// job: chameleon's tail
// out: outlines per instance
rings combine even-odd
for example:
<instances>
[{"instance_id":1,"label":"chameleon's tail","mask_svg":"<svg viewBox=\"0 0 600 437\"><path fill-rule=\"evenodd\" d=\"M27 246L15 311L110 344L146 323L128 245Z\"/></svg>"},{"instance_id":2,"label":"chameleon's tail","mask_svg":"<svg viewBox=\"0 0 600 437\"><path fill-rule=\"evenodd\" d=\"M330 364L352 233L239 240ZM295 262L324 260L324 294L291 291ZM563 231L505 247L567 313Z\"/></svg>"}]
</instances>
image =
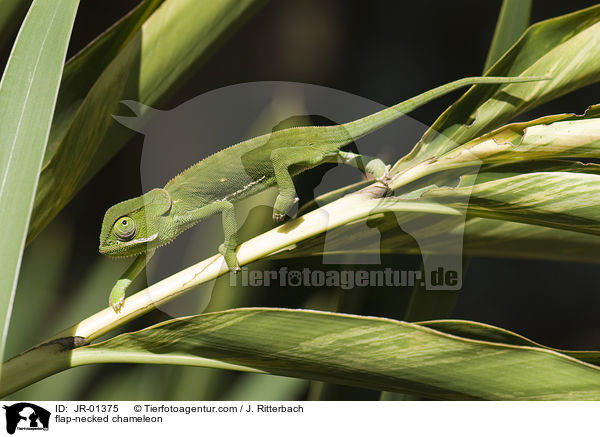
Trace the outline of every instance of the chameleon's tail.
<instances>
[{"instance_id":1,"label":"chameleon's tail","mask_svg":"<svg viewBox=\"0 0 600 437\"><path fill-rule=\"evenodd\" d=\"M353 140L357 139L374 131L425 104L435 99L451 92L459 88L476 84L494 84L509 83L528 82L550 80L550 77L542 77L532 76L530 77L469 77L457 80L440 86L425 92L405 101L365 117L343 125L347 132Z\"/></svg>"}]
</instances>

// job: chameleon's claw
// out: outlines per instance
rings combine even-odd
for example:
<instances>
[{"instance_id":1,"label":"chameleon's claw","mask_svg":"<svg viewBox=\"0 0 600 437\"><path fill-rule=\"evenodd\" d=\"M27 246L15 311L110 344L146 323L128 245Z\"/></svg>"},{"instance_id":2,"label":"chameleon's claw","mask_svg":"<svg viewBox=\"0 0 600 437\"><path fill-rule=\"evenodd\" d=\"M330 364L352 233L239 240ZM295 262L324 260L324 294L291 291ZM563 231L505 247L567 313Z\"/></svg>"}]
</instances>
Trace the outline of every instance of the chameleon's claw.
<instances>
[{"instance_id":1,"label":"chameleon's claw","mask_svg":"<svg viewBox=\"0 0 600 437\"><path fill-rule=\"evenodd\" d=\"M119 313L123 307L124 303L125 291L132 281L128 279L119 279L111 291L109 298L109 304L113 309L117 313Z\"/></svg>"},{"instance_id":2,"label":"chameleon's claw","mask_svg":"<svg viewBox=\"0 0 600 437\"><path fill-rule=\"evenodd\" d=\"M111 303L111 305L114 311L118 314L121 310L123 308L124 302L124 298L121 298L120 300L115 303Z\"/></svg>"}]
</instances>

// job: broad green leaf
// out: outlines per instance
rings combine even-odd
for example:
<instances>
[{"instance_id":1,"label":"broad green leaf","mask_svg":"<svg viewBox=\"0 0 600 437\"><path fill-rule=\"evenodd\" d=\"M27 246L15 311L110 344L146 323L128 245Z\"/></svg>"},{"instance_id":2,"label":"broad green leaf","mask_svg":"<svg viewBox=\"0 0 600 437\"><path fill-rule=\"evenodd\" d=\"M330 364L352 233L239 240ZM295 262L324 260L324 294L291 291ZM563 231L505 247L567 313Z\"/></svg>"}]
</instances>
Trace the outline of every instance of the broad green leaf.
<instances>
[{"instance_id":1,"label":"broad green leaf","mask_svg":"<svg viewBox=\"0 0 600 437\"><path fill-rule=\"evenodd\" d=\"M574 158L600 158L600 118L591 118L587 120L584 115L581 120L574 117L570 120L554 121L552 116L530 122L513 124L470 142L442 156L438 161L447 163L449 168L472 164L499 164L525 160L530 161L545 159Z\"/></svg>"},{"instance_id":2,"label":"broad green leaf","mask_svg":"<svg viewBox=\"0 0 600 437\"><path fill-rule=\"evenodd\" d=\"M383 390L410 393L440 399L555 400L600 399L600 368L541 347L517 345L461 338L415 324L387 319L302 310L244 308L217 313L212 313L166 322L138 332L122 335L101 343L76 349L72 352L71 365L116 362L136 362L209 366L244 366L260 372L319 380Z\"/></svg>"},{"instance_id":3,"label":"broad green leaf","mask_svg":"<svg viewBox=\"0 0 600 437\"><path fill-rule=\"evenodd\" d=\"M551 19L532 25L518 41L486 74L496 76L551 76L552 80L533 83L522 83L499 86L475 85L440 116L411 152L396 164L393 171L400 172L432 157L439 156L499 126L519 114L566 93L593 83L600 79L600 63L596 62L600 54L600 4L574 13Z\"/></svg>"},{"instance_id":4,"label":"broad green leaf","mask_svg":"<svg viewBox=\"0 0 600 437\"><path fill-rule=\"evenodd\" d=\"M519 38L526 29L529 23L531 8L531 0L504 0L500 12L493 37L491 46L485 63L484 72L488 70Z\"/></svg>"},{"instance_id":5,"label":"broad green leaf","mask_svg":"<svg viewBox=\"0 0 600 437\"><path fill-rule=\"evenodd\" d=\"M569 116L565 114L525 123L512 124L468 143L442 156L428 167L433 168L453 169L481 164L501 164L526 161L529 172L521 174L496 173L492 167L490 174L484 169L477 175L462 175L458 186L426 189L420 192L420 199L435 200L445 204L469 206L469 214L480 217L515 221L595 234L600 231L600 212L596 201L600 192L600 175L594 173L596 165L572 164L564 169L570 170L577 166L579 172L559 171L537 168L534 161L552 158L600 158L600 118ZM549 165L544 160L537 167ZM596 107L592 107L590 113L595 114Z\"/></svg>"},{"instance_id":6,"label":"broad green leaf","mask_svg":"<svg viewBox=\"0 0 600 437\"><path fill-rule=\"evenodd\" d=\"M1 292L0 311L0 357L3 353L7 331L29 219L38 182L38 177L47 141L65 56L78 4L78 0L58 0L50 2L37 1L33 3L21 28L14 45L0 84L0 225L3 229L1 246L3 259L0 265L0 287Z\"/></svg>"},{"instance_id":7,"label":"broad green leaf","mask_svg":"<svg viewBox=\"0 0 600 437\"><path fill-rule=\"evenodd\" d=\"M144 0L133 10L123 17L95 39L66 63L64 70L58 96L55 113L44 159L44 165L51 159L64 138L67 130L82 102L92 86L120 50L135 34L146 20L160 5L165 0Z\"/></svg>"},{"instance_id":8,"label":"broad green leaf","mask_svg":"<svg viewBox=\"0 0 600 437\"><path fill-rule=\"evenodd\" d=\"M141 28L129 40L98 78L77 110L52 158L44 167L40 175L40 189L37 194L31 221L28 242L32 240L69 201L78 191L125 143L131 134L128 130L117 125L111 115L118 113L120 100L129 99L152 105L160 102L177 88L188 74L210 55L215 48L247 14L264 0L222 0L208 1L186 0L166 0L144 23Z\"/></svg>"},{"instance_id":9,"label":"broad green leaf","mask_svg":"<svg viewBox=\"0 0 600 437\"><path fill-rule=\"evenodd\" d=\"M467 206L465 197L468 203L469 214L473 216L514 221L600 235L600 175L584 173L576 174L565 172L540 172L498 179L473 185L465 177L459 187L433 189L424 193L422 198L428 200L434 199L444 204Z\"/></svg>"},{"instance_id":10,"label":"broad green leaf","mask_svg":"<svg viewBox=\"0 0 600 437\"><path fill-rule=\"evenodd\" d=\"M480 183L537 172L555 172L586 173L600 175L600 164L590 163L585 163L577 161L571 161L563 159L550 159L552 160L529 161L517 161L508 164L484 166L477 174L467 174L462 176L462 183Z\"/></svg>"},{"instance_id":11,"label":"broad green leaf","mask_svg":"<svg viewBox=\"0 0 600 437\"><path fill-rule=\"evenodd\" d=\"M466 253L482 256L487 256L555 260L574 262L600 262L598 255L600 248L600 237L595 235L521 223L473 217L467 220L465 227L465 236L464 245ZM557 161L542 161L531 163L519 163L497 167L478 173L476 181L481 182L489 181L513 176L534 171L552 171L578 173L587 173L600 175L600 165L591 163L585 164L576 162L555 160Z\"/></svg>"}]
</instances>

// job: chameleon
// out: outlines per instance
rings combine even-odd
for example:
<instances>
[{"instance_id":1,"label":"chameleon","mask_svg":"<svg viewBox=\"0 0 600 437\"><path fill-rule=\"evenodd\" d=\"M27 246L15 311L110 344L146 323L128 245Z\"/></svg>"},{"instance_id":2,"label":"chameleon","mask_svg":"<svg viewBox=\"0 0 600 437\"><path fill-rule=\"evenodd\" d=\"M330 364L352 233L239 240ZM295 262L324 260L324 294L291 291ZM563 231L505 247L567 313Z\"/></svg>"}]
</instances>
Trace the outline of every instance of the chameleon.
<instances>
[{"instance_id":1,"label":"chameleon","mask_svg":"<svg viewBox=\"0 0 600 437\"><path fill-rule=\"evenodd\" d=\"M235 252L237 245L237 227L234 203L276 185L279 191L273 207L273 220L280 223L298 200L292 177L304 171L324 163L340 162L354 167L385 183L390 168L381 159L340 150L354 141L392 122L407 113L432 100L462 87L477 84L499 84L548 80L548 77L467 77L439 86L400 103L359 119L338 125L290 127L243 141L224 149L201 160L170 180L163 188L155 188L140 196L115 204L106 211L101 227L99 253L112 257L138 256L112 288L108 304L118 313L123 306L126 289L142 271L155 249L170 242L183 232L210 215L221 214L225 241L217 249L223 256L229 270L238 272L239 266Z\"/></svg>"}]
</instances>

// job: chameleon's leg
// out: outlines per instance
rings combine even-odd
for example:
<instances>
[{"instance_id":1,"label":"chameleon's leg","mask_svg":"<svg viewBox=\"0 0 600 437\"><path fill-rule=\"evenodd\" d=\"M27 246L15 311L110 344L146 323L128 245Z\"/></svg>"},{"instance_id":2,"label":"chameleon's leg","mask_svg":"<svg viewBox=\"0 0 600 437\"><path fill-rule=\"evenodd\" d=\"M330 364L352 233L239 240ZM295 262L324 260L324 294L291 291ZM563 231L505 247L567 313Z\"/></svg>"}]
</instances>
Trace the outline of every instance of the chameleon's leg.
<instances>
[{"instance_id":1,"label":"chameleon's leg","mask_svg":"<svg viewBox=\"0 0 600 437\"><path fill-rule=\"evenodd\" d=\"M225 238L224 242L219 246L218 250L223 256L229 269L232 271L236 272L241 270L235 253L235 249L237 246L237 232L238 230L233 203L225 201L223 202L222 216L222 220Z\"/></svg>"},{"instance_id":2,"label":"chameleon's leg","mask_svg":"<svg viewBox=\"0 0 600 437\"><path fill-rule=\"evenodd\" d=\"M189 223L201 220L213 214L221 213L224 233L224 242L219 246L218 250L223 256L229 269L233 271L237 271L241 270L235 253L235 249L238 243L237 234L238 229L234 209L234 205L228 201L219 201L206 206L178 218L180 220L185 223Z\"/></svg>"},{"instance_id":3,"label":"chameleon's leg","mask_svg":"<svg viewBox=\"0 0 600 437\"><path fill-rule=\"evenodd\" d=\"M386 183L389 174L390 166L385 164L381 159L364 155L343 151L338 151L337 157L340 157L342 163L352 166L371 175L381 182Z\"/></svg>"},{"instance_id":4,"label":"chameleon's leg","mask_svg":"<svg viewBox=\"0 0 600 437\"><path fill-rule=\"evenodd\" d=\"M298 200L293 182L288 168L293 165L305 165L309 167L317 165L325 161L325 155L313 147L308 146L304 147L294 147L278 149L274 150L271 154L271 159L279 192L273 208L273 220L280 223L284 218L286 214Z\"/></svg>"},{"instance_id":5,"label":"chameleon's leg","mask_svg":"<svg viewBox=\"0 0 600 437\"><path fill-rule=\"evenodd\" d=\"M113 308L116 313L119 313L122 308L124 302L124 298L126 290L136 277L139 276L146 266L147 260L153 256L155 249L151 249L146 253L139 254L134 261L112 288L109 298L109 305Z\"/></svg>"}]
</instances>

